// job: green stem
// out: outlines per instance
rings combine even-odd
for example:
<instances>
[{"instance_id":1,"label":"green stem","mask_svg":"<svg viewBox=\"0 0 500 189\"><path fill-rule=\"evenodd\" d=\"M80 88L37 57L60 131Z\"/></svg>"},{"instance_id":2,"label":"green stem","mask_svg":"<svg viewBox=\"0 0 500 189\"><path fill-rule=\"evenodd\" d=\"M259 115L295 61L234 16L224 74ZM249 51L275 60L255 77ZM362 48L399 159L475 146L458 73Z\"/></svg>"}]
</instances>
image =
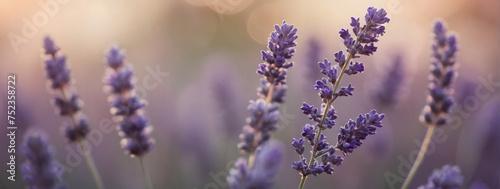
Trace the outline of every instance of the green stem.
<instances>
[{"instance_id":1,"label":"green stem","mask_svg":"<svg viewBox=\"0 0 500 189\"><path fill-rule=\"evenodd\" d=\"M299 187L299 189L302 189L305 183L305 181L307 177L307 176L302 175L302 177Z\"/></svg>"},{"instance_id":2,"label":"green stem","mask_svg":"<svg viewBox=\"0 0 500 189\"><path fill-rule=\"evenodd\" d=\"M87 145L84 140L81 140L78 142L81 148L87 165L90 170L94 180L98 188L99 189L104 189L104 186L101 178L95 164L90 151ZM75 119L75 112L71 112L70 114L70 118L72 123L75 128L77 127L77 122ZM61 88L61 92L63 97L65 101L68 101L68 97L66 96L66 92L64 88Z\"/></svg>"},{"instance_id":3,"label":"green stem","mask_svg":"<svg viewBox=\"0 0 500 189\"><path fill-rule=\"evenodd\" d=\"M84 140L83 140L79 142L79 144L82 149L87 165L88 166L95 181L98 188L98 189L102 189L104 188L103 183L99 174L97 170L96 166L92 157L90 154L89 148L88 147Z\"/></svg>"},{"instance_id":4,"label":"green stem","mask_svg":"<svg viewBox=\"0 0 500 189\"><path fill-rule=\"evenodd\" d=\"M266 101L264 102L266 102L265 106L264 113L259 121L259 123L258 127L261 127L263 123L263 116L267 114L268 112L268 107L271 102L273 93L274 91L275 85L271 85L269 90L267 94ZM253 167L255 159L255 148L250 154L248 162L250 168ZM261 138L260 137L260 133L258 133L257 137L254 138L254 142L254 146L257 146L257 142L255 139Z\"/></svg>"},{"instance_id":5,"label":"green stem","mask_svg":"<svg viewBox=\"0 0 500 189\"><path fill-rule=\"evenodd\" d=\"M335 94L340 84L345 71L351 59L352 59L353 55L350 53L348 57L341 70L340 74L337 79L334 86L333 94L334 96L331 100L327 101L325 109L323 113L322 119L319 125L319 127L323 125L326 118L326 115L331 105L335 98ZM316 152L316 147L319 141L319 138L321 134L322 130L321 128L318 128L315 139L315 143L313 147L313 152L311 155L310 161L309 162L308 167L310 167L313 165L317 151ZM298 189L302 189L306 180L307 176L303 175Z\"/></svg>"},{"instance_id":6,"label":"green stem","mask_svg":"<svg viewBox=\"0 0 500 189\"><path fill-rule=\"evenodd\" d=\"M427 129L427 131L422 145L420 149L419 153L415 162L412 167L408 176L402 186L401 189L405 189L409 188L410 184L415 176L419 168L423 161L429 145L433 134L435 129L435 127L434 125L430 125Z\"/></svg>"},{"instance_id":7,"label":"green stem","mask_svg":"<svg viewBox=\"0 0 500 189\"><path fill-rule=\"evenodd\" d=\"M153 189L151 179L149 175L149 172L146 165L145 164L142 157L139 157L140 162L142 171L143 179L147 189Z\"/></svg>"}]
</instances>

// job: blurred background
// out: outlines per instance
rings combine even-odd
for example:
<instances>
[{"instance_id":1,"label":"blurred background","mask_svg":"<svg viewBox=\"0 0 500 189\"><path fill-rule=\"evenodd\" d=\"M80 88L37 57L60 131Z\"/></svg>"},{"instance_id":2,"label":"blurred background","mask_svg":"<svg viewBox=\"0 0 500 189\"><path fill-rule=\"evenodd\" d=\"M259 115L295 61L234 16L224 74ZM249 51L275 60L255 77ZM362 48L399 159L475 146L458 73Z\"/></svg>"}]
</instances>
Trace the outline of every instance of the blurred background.
<instances>
[{"instance_id":1,"label":"blurred background","mask_svg":"<svg viewBox=\"0 0 500 189\"><path fill-rule=\"evenodd\" d=\"M55 158L70 169L65 170L63 178L70 188L95 188L92 178L84 162L69 158L76 147L67 143L60 130L69 120L55 115L51 100L53 96L48 90L41 59L43 36L50 35L68 58L75 89L85 104L83 112L87 114L92 127L103 134L103 140L91 146L94 159L107 188L144 188L138 161L125 155L119 144L120 138L116 131L106 132L99 129L101 125L113 124L106 95L103 90L104 53L111 45L117 44L126 50L127 61L133 64L139 96L147 100L146 114L154 128L155 148L144 157L156 188L228 188L225 179L229 169L240 154L236 146L239 141L238 136L248 114L246 107L249 100L255 100L260 77L254 72L261 61L260 51L265 50L269 33L284 20L298 28L298 45L293 60L296 66L289 69L287 101L281 108L280 128L272 138L283 143L285 154L273 188L296 188L300 180L298 173L290 167L292 162L299 158L290 145L292 138L300 137L301 129L308 120L299 110L303 101L319 106L320 101L313 87L314 81L320 77L317 62L325 58L333 59L334 53L345 49L338 34L339 29L349 27L350 17L364 17L367 7L385 8L391 20L386 27L386 33L376 45L379 49L373 56L359 58L366 66L364 74L344 78L343 84L352 83L356 89L354 97L340 99L334 104L338 113L337 126L327 133L331 143L335 143L338 128L349 119L375 108L387 115L382 129L345 160L343 165L335 168L334 174L307 178L306 188L326 187L340 189L363 188L398 188L409 169L408 162L415 158L414 154L427 129L419 123L418 116L425 103L430 57L431 26L436 17L448 22L448 28L459 35L458 72L455 95L458 104L451 125L443 128L445 139L434 142L435 150L425 160L411 187L425 184L432 171L446 164L459 165L465 178L463 188L482 186L500 189L500 51L499 24L500 2L495 0L445 0L441 1L421 0L334 1L262 0L171 0L167 1L95 0L20 0L16 1L0 0L0 79L0 88L5 89L9 72L16 74L17 83L16 99L17 145L21 144L22 134L31 128L40 128L46 132L56 152ZM402 83L393 103L381 102L375 93L392 79L383 79L397 61L404 73L400 79ZM24 188L20 169L16 170L17 182L6 180L8 138L1 134L0 173L0 188ZM3 89L0 95L2 105L6 107L7 92ZM25 158L18 152L16 160L18 169ZM154 78L146 81L156 87L145 87L145 77ZM2 124L0 132L7 133L6 124ZM0 123L6 123L5 116L1 116ZM1 108L1 114L6 115L5 108Z\"/></svg>"}]
</instances>

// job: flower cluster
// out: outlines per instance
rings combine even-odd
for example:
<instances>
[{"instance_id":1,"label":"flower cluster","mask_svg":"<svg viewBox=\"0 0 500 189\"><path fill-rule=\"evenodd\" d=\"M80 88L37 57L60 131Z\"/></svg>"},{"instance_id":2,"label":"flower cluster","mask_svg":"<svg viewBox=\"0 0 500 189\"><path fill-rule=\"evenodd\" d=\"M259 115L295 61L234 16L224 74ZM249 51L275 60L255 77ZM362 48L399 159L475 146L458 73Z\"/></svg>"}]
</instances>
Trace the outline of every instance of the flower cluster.
<instances>
[{"instance_id":1,"label":"flower cluster","mask_svg":"<svg viewBox=\"0 0 500 189\"><path fill-rule=\"evenodd\" d=\"M307 78L307 82L313 82L320 78L320 74L318 73L317 62L321 60L320 53L321 55L322 48L321 44L318 40L317 38L310 38L308 42L308 47L307 56L306 54L307 59L305 59L306 64L304 64L306 70L305 77Z\"/></svg>"},{"instance_id":2,"label":"flower cluster","mask_svg":"<svg viewBox=\"0 0 500 189\"><path fill-rule=\"evenodd\" d=\"M281 27L275 24L275 31L271 33L268 45L268 51L261 51L264 62L260 64L257 73L263 76L261 80L261 85L258 89L258 93L259 99L255 101L250 101L248 106L251 116L247 119L247 123L243 129L243 133L239 135L242 142L238 144L239 149L248 153L252 153L256 150L258 146L270 139L271 132L277 130L278 126L277 124L280 118L278 110L279 104L284 102L285 93L287 89L286 84L286 77L287 69L293 66L293 62L288 62L292 57L295 51L293 48L298 44L294 43L298 36L296 35L297 29L283 21Z\"/></svg>"},{"instance_id":3,"label":"flower cluster","mask_svg":"<svg viewBox=\"0 0 500 189\"><path fill-rule=\"evenodd\" d=\"M395 105L398 101L398 99L401 94L402 90L405 80L405 71L404 65L402 61L402 56L395 56L391 64L385 69L383 69L382 77L379 83L373 88L374 92L370 94L373 100L379 107L384 106L390 107Z\"/></svg>"},{"instance_id":4,"label":"flower cluster","mask_svg":"<svg viewBox=\"0 0 500 189\"><path fill-rule=\"evenodd\" d=\"M426 107L423 109L421 119L423 123L427 125L440 126L444 125L449 121L449 117L454 101L452 96L453 90L451 86L457 74L454 67L455 63L455 56L457 49L457 41L455 35L451 35L447 36L446 33L447 28L443 22L437 21L434 26L434 33L435 37L432 46L432 56L430 74L431 82L429 86L429 94Z\"/></svg>"},{"instance_id":5,"label":"flower cluster","mask_svg":"<svg viewBox=\"0 0 500 189\"><path fill-rule=\"evenodd\" d=\"M111 95L111 108L110 112L116 117L119 122L119 131L120 136L124 137L121 142L122 148L124 148L129 155L133 157L138 156L142 156L151 150L154 144L154 140L149 137L150 134L153 128L149 125L148 120L143 114L142 110L147 104L135 94L134 88L132 67L124 63L125 56L123 51L117 47L113 46L107 54L107 78L105 78L105 82L108 86L108 90Z\"/></svg>"},{"instance_id":6,"label":"flower cluster","mask_svg":"<svg viewBox=\"0 0 500 189\"><path fill-rule=\"evenodd\" d=\"M33 132L29 132L24 138L24 143L20 148L22 153L26 156L27 162L22 165L21 170L23 174L23 178L28 188L41 188L62 189L66 188L66 184L62 184L62 167L54 160L53 155L53 151L52 147L48 143L47 138L43 133Z\"/></svg>"},{"instance_id":7,"label":"flower cluster","mask_svg":"<svg viewBox=\"0 0 500 189\"><path fill-rule=\"evenodd\" d=\"M458 166L452 166L446 165L441 168L442 169L437 169L433 171L432 175L428 178L428 183L417 188L420 189L440 189L444 188L449 189L458 189L460 188L462 184L464 179L460 172L460 170Z\"/></svg>"},{"instance_id":8,"label":"flower cluster","mask_svg":"<svg viewBox=\"0 0 500 189\"><path fill-rule=\"evenodd\" d=\"M271 188L275 176L278 169L283 156L283 148L281 144L274 142L270 142L263 145L258 149L256 153L255 166L249 167L245 158L239 158L235 163L235 168L230 169L230 175L227 179L228 183L232 189L266 189Z\"/></svg>"},{"instance_id":9,"label":"flower cluster","mask_svg":"<svg viewBox=\"0 0 500 189\"><path fill-rule=\"evenodd\" d=\"M371 55L378 49L373 44L378 41L378 37L384 34L385 28L382 24L386 24L389 20L384 9L377 10L376 8L370 7L365 17L366 25L360 27L359 18L352 18L351 23L352 29L355 35L356 39L352 37L348 30L342 29L339 33L347 49L347 53L340 51L334 55L337 65L334 65L327 59L319 63L320 70L325 77L315 83L314 88L319 91L319 95L323 102L319 108L304 102L301 108L302 112L315 124L306 124L303 129L302 138L298 139L293 138L292 146L299 155L300 161L293 162L292 168L300 172L303 177L302 185L307 175L311 174L315 175L323 173L332 174L334 165L337 166L341 165L343 158L334 154L338 149L345 156L353 152L354 149L361 145L363 140L369 135L376 134L376 127L382 127L381 122L385 115L380 114L373 110L364 115L360 115L354 120L350 120L341 128L337 138L337 145L331 145L326 141L327 137L321 133L324 130L333 128L337 115L332 103L340 96L353 96L354 87L350 84L346 87L341 87L337 90L344 74L353 75L364 71L364 67L363 63L355 62L351 62L352 59L359 57L358 54L365 55ZM305 150L304 143L307 141L312 148L309 164L303 154Z\"/></svg>"},{"instance_id":10,"label":"flower cluster","mask_svg":"<svg viewBox=\"0 0 500 189\"><path fill-rule=\"evenodd\" d=\"M73 120L73 126L68 126L65 131L66 136L71 142L83 140L89 131L89 125L84 115L81 111L83 104L76 93L71 90L71 82L70 71L67 65L66 56L59 54L59 49L51 38L47 36L44 40L44 53L47 57L44 62L46 72L46 76L49 81L51 89L57 92L60 92L60 96L56 96L53 101L54 106L57 108L57 113L62 116L66 116Z\"/></svg>"}]
</instances>

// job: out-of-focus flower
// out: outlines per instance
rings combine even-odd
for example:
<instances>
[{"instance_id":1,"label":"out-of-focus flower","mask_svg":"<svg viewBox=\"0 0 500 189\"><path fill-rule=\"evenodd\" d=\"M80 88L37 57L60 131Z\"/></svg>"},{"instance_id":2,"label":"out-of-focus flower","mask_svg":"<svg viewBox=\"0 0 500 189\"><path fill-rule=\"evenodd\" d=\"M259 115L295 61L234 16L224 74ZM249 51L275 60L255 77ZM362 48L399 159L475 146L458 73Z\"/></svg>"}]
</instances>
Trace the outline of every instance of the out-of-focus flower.
<instances>
[{"instance_id":1,"label":"out-of-focus flower","mask_svg":"<svg viewBox=\"0 0 500 189\"><path fill-rule=\"evenodd\" d=\"M56 161L53 156L53 151L52 147L48 144L47 136L39 131L31 131L26 134L24 138L24 142L20 149L22 153L26 156L27 161L21 166L21 170L23 174L23 178L28 188L33 189L62 189L66 188L65 184L62 184L62 169Z\"/></svg>"},{"instance_id":2,"label":"out-of-focus flower","mask_svg":"<svg viewBox=\"0 0 500 189\"><path fill-rule=\"evenodd\" d=\"M243 128L243 132L240 136L241 142L237 145L241 151L250 154L248 162L242 157L235 163L236 169L233 169L227 179L233 189L238 188L250 189L253 188L270 188L274 177L277 171L277 165L281 160L282 150L276 149L273 144L268 144L267 150L263 146L271 137L271 133L278 129L278 121L280 120L279 105L285 101L286 88L286 77L287 69L293 66L293 63L288 61L294 54L296 45L295 40L299 37L296 33L297 29L283 21L281 26L275 25L275 31L272 32L269 38L268 51L261 51L263 62L259 66L257 73L263 76L261 80L261 86L257 89L259 98L255 101L250 101L248 108L251 115L247 119L247 124ZM264 148L259 152L255 153L261 148Z\"/></svg>"},{"instance_id":3,"label":"out-of-focus flower","mask_svg":"<svg viewBox=\"0 0 500 189\"><path fill-rule=\"evenodd\" d=\"M283 103L286 92L286 77L287 69L293 66L292 62L286 61L291 59L295 51L294 47L296 46L295 40L299 37L296 35L297 29L283 21L281 26L275 25L275 31L271 33L268 45L268 51L261 51L264 63L259 64L258 74L262 75L261 85L258 89L259 100L249 102L248 109L252 115L247 120L247 125L244 126L243 133L239 136L242 142L238 144L239 149L248 153L252 153L256 150L258 146L270 139L271 132L278 129L278 122L280 118L278 110L279 104Z\"/></svg>"},{"instance_id":4,"label":"out-of-focus flower","mask_svg":"<svg viewBox=\"0 0 500 189\"><path fill-rule=\"evenodd\" d=\"M427 103L422 112L421 120L425 125L441 126L446 124L449 120L449 115L454 104L452 83L457 75L454 64L456 60L455 55L458 47L455 35L446 35L447 29L443 21L437 21L434 26L434 30L435 38L432 47L433 52L431 62L430 76L431 82L429 85L429 95L427 99Z\"/></svg>"},{"instance_id":5,"label":"out-of-focus flower","mask_svg":"<svg viewBox=\"0 0 500 189\"><path fill-rule=\"evenodd\" d=\"M400 94L401 96L403 86L405 82L405 68L404 64L400 55L394 57L392 63L385 69L383 69L383 73L378 76L381 78L374 88L374 92L370 93L373 101L380 107L382 106L387 107L391 107L397 104L399 100Z\"/></svg>"},{"instance_id":6,"label":"out-of-focus flower","mask_svg":"<svg viewBox=\"0 0 500 189\"><path fill-rule=\"evenodd\" d=\"M105 82L108 86L112 107L110 111L119 121L119 133L123 138L121 142L122 148L132 157L144 155L151 150L154 144L154 140L149 136L153 129L148 120L143 114L143 109L146 105L145 102L137 97L134 90L133 75L132 67L124 63L124 51L113 45L107 54L106 63L108 67L106 74Z\"/></svg>"},{"instance_id":7,"label":"out-of-focus flower","mask_svg":"<svg viewBox=\"0 0 500 189\"><path fill-rule=\"evenodd\" d=\"M433 171L432 175L428 178L428 183L425 185L418 187L418 189L459 189L462 184L464 179L460 172L460 170L458 166L454 166L446 165L441 168L442 169L437 169Z\"/></svg>"},{"instance_id":8,"label":"out-of-focus flower","mask_svg":"<svg viewBox=\"0 0 500 189\"><path fill-rule=\"evenodd\" d=\"M280 143L274 142L268 142L259 148L256 153L256 157L255 162L253 167L249 167L245 158L241 158L236 161L235 168L230 169L230 175L227 179L228 183L232 189L267 189L272 187L273 181L281 163L283 155L283 147Z\"/></svg>"},{"instance_id":9,"label":"out-of-focus flower","mask_svg":"<svg viewBox=\"0 0 500 189\"><path fill-rule=\"evenodd\" d=\"M44 40L44 50L46 55L45 64L46 76L49 81L51 90L60 94L60 96L54 97L53 103L57 110L55 111L60 115L69 117L72 121L74 125L66 127L65 134L67 139L71 142L79 141L85 139L85 138L89 131L89 126L85 116L81 111L83 103L75 92L71 90L71 82L70 71L67 65L66 56L62 55L58 53L60 48L56 46L54 42L50 37L46 36Z\"/></svg>"}]
</instances>

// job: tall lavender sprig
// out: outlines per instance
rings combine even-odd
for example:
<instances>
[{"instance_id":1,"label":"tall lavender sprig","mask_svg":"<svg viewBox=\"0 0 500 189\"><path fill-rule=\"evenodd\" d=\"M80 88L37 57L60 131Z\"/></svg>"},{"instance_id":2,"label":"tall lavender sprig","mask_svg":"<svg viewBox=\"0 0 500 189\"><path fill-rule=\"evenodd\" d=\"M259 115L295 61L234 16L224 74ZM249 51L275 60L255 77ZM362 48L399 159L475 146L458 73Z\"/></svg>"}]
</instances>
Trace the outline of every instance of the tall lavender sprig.
<instances>
[{"instance_id":1,"label":"tall lavender sprig","mask_svg":"<svg viewBox=\"0 0 500 189\"><path fill-rule=\"evenodd\" d=\"M381 79L374 89L374 92L370 93L373 100L379 107L391 107L397 104L402 91L403 86L405 82L405 67L401 56L397 54L393 59L391 63L386 70L385 68L381 75Z\"/></svg>"},{"instance_id":2,"label":"tall lavender sprig","mask_svg":"<svg viewBox=\"0 0 500 189\"><path fill-rule=\"evenodd\" d=\"M294 47L297 45L295 41L298 37L296 33L297 29L283 21L281 26L275 24L275 30L270 35L268 45L268 51L261 51L263 63L259 64L258 74L262 75L261 84L257 91L259 98L255 101L250 101L248 108L251 115L247 119L247 123L243 128L243 133L239 136L241 140L237 147L243 152L250 154L247 162L244 158L240 158L235 165L237 168L231 172L227 179L233 188L243 188L248 189L257 187L260 188L269 188L272 183L272 179L277 171L267 171L268 175L264 178L267 182L262 182L262 180L253 178L250 180L246 174L247 170L253 170L254 174L260 174L259 171L267 172L260 169L264 169L271 164L266 160L256 160L256 152L269 141L272 132L278 129L278 123L280 116L278 111L280 103L284 103L286 91L286 77L287 69L293 66L293 62L289 62L295 51ZM273 157L262 157L268 159ZM276 165L280 160L275 162Z\"/></svg>"},{"instance_id":3,"label":"tall lavender sprig","mask_svg":"<svg viewBox=\"0 0 500 189\"><path fill-rule=\"evenodd\" d=\"M230 175L227 179L229 186L234 189L267 189L272 187L273 181L283 157L283 146L279 143L272 141L262 145L256 152L255 166L251 167L247 164L246 158L239 158L235 163L235 168L230 169Z\"/></svg>"},{"instance_id":4,"label":"tall lavender sprig","mask_svg":"<svg viewBox=\"0 0 500 189\"><path fill-rule=\"evenodd\" d=\"M84 140L89 131L89 125L84 113L81 110L83 106L83 102L78 97L75 91L72 89L71 82L70 70L67 64L66 56L59 53L60 48L58 47L50 37L46 36L43 43L45 57L44 64L47 78L49 82L50 88L53 92L60 94L54 97L53 103L57 110L55 111L61 116L67 117L73 122L71 126L66 127L65 132L66 138L71 142L78 142L80 146L84 151L84 157L97 185L100 189L104 188L101 179L89 150L87 144Z\"/></svg>"},{"instance_id":5,"label":"tall lavender sprig","mask_svg":"<svg viewBox=\"0 0 500 189\"><path fill-rule=\"evenodd\" d=\"M112 46L106 56L106 64L107 66L105 82L107 85L107 89L110 94L111 108L110 112L115 117L118 122L119 135L123 137L121 141L121 145L128 155L132 157L139 157L141 165L145 183L148 188L152 188L150 177L143 161L142 156L149 152L153 148L154 140L149 136L153 128L149 123L148 119L143 114L143 109L146 105L146 103L136 95L134 88L132 66L124 62L125 56L124 51L116 46Z\"/></svg>"},{"instance_id":6,"label":"tall lavender sprig","mask_svg":"<svg viewBox=\"0 0 500 189\"><path fill-rule=\"evenodd\" d=\"M320 55L321 53L322 47L320 43L317 38L313 38L309 39L308 44L307 59L303 60L308 63L303 65L307 68L306 69L307 73L305 74L308 82L310 81L314 83L317 79L321 78L321 74L317 72L320 70L317 66L317 62L322 60L321 59Z\"/></svg>"},{"instance_id":7,"label":"tall lavender sprig","mask_svg":"<svg viewBox=\"0 0 500 189\"><path fill-rule=\"evenodd\" d=\"M432 175L428 178L428 183L417 188L420 189L459 189L463 182L464 178L461 174L458 166L454 166L446 165L441 168L442 169L437 169L433 171Z\"/></svg>"},{"instance_id":8,"label":"tall lavender sprig","mask_svg":"<svg viewBox=\"0 0 500 189\"><path fill-rule=\"evenodd\" d=\"M342 51L336 52L334 61L338 64L332 66L331 62L326 59L318 64L322 72L326 77L315 82L314 88L319 91L319 95L323 102L320 108L308 104L304 102L301 108L302 112L315 124L307 124L304 126L301 139L293 139L292 146L299 155L300 160L292 163L292 168L300 172L301 176L301 180L299 188L303 188L307 176L311 174L315 175L323 173L332 174L334 165L337 166L341 165L343 158L335 154L338 149L345 157L356 148L361 145L363 140L369 135L376 134L376 127L382 127L381 122L385 115L377 113L376 110L372 110L368 113L364 115L360 115L354 120L350 120L341 128L337 138L337 145L331 145L326 141L327 137L321 131L333 128L337 117L336 112L332 104L338 97L345 96L352 96L354 89L351 84L337 91L344 74L353 75L364 71L364 67L363 63L355 62L351 62L352 59L357 58L361 55L371 56L377 49L374 45L378 38L385 33L385 28L383 24L388 23L390 19L386 17L387 13L384 9L378 9L370 7L365 17L366 25L360 26L359 18L351 17L351 22L352 30L355 36L351 36L350 30L341 29L339 33L346 47L346 54ZM304 144L306 141L312 146L311 156L308 163L303 154L305 150Z\"/></svg>"},{"instance_id":9,"label":"tall lavender sprig","mask_svg":"<svg viewBox=\"0 0 500 189\"><path fill-rule=\"evenodd\" d=\"M24 142L20 149L22 153L26 156L27 161L22 165L21 170L23 174L23 178L26 183L27 188L34 189L41 189L45 188L50 189L62 189L66 188L66 184L62 184L62 169L54 158L53 155L53 148L49 144L47 138L45 134L38 131L32 131L24 136Z\"/></svg>"},{"instance_id":10,"label":"tall lavender sprig","mask_svg":"<svg viewBox=\"0 0 500 189\"><path fill-rule=\"evenodd\" d=\"M52 90L61 94L58 96L54 97L53 103L56 108L59 115L68 117L73 121L73 125L66 128L65 132L67 139L71 142L80 141L84 139L89 131L89 126L84 114L81 110L83 105L82 101L79 99L77 94L73 91L71 91L71 81L70 70L67 64L66 56L59 53L58 52L60 48L56 46L52 39L47 36L44 40L44 53L46 56L44 63L47 78L49 82L51 91Z\"/></svg>"},{"instance_id":11,"label":"tall lavender sprig","mask_svg":"<svg viewBox=\"0 0 500 189\"><path fill-rule=\"evenodd\" d=\"M408 176L402 186L403 189L409 188L410 184L423 160L434 131L436 127L444 126L449 122L449 118L454 102L452 95L454 91L452 84L457 75L457 71L455 70L456 54L458 47L455 35L447 35L447 29L445 23L441 21L436 21L433 28L434 38L432 45L432 49L430 73L430 77L431 82L428 87L429 93L427 97L427 104L422 111L422 115L420 117L421 122L428 127L422 146L415 162L412 167Z\"/></svg>"},{"instance_id":12,"label":"tall lavender sprig","mask_svg":"<svg viewBox=\"0 0 500 189\"><path fill-rule=\"evenodd\" d=\"M271 33L268 45L268 51L261 51L264 62L260 64L257 73L263 76L261 80L261 85L258 89L257 93L260 98L255 101L250 101L248 108L251 115L247 120L247 124L243 128L243 132L240 136L241 141L238 145L240 150L250 154L249 166L253 166L253 155L258 146L269 140L272 132L278 129L279 114L278 110L279 104L283 103L287 88L286 83L286 77L287 69L293 66L293 62L288 62L292 57L295 51L294 48L296 45L295 41L298 36L296 35L297 29L283 21L281 27L275 24L275 31Z\"/></svg>"}]
</instances>

